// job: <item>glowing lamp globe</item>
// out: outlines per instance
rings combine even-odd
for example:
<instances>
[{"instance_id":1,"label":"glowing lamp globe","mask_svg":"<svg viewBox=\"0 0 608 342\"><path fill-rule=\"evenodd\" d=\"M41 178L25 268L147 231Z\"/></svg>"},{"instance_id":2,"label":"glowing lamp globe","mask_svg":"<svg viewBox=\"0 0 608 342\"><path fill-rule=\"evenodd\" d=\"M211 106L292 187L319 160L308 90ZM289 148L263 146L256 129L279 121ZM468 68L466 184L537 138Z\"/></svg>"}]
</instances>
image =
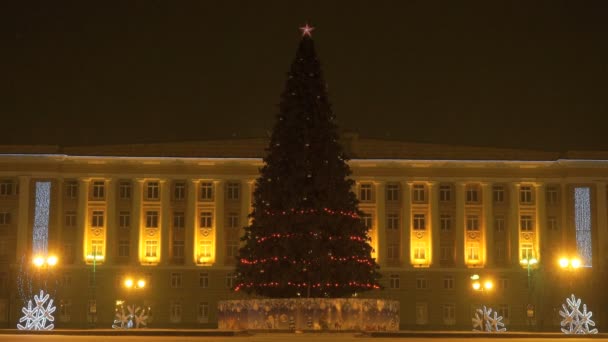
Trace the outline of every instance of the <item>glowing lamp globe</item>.
<instances>
[{"instance_id":1,"label":"glowing lamp globe","mask_svg":"<svg viewBox=\"0 0 608 342\"><path fill-rule=\"evenodd\" d=\"M565 268L568 266L569 262L570 261L566 258L561 258L560 257L559 262L560 267Z\"/></svg>"},{"instance_id":2,"label":"glowing lamp globe","mask_svg":"<svg viewBox=\"0 0 608 342\"><path fill-rule=\"evenodd\" d=\"M43 257L41 256L36 256L33 260L33 264L38 267L41 267L44 263L45 261Z\"/></svg>"},{"instance_id":3,"label":"glowing lamp globe","mask_svg":"<svg viewBox=\"0 0 608 342\"><path fill-rule=\"evenodd\" d=\"M579 268L581 265L581 260L577 258L573 258L571 261L571 264L573 268Z\"/></svg>"},{"instance_id":4,"label":"glowing lamp globe","mask_svg":"<svg viewBox=\"0 0 608 342\"><path fill-rule=\"evenodd\" d=\"M490 282L489 280L484 283L484 288L488 290L489 290L493 288L493 284L491 280Z\"/></svg>"},{"instance_id":5,"label":"glowing lamp globe","mask_svg":"<svg viewBox=\"0 0 608 342\"><path fill-rule=\"evenodd\" d=\"M476 283L475 281L472 285L474 290L479 290L481 288L481 284L480 283L476 281Z\"/></svg>"},{"instance_id":6,"label":"glowing lamp globe","mask_svg":"<svg viewBox=\"0 0 608 342\"><path fill-rule=\"evenodd\" d=\"M138 288L142 288L145 287L146 283L145 280L141 279L139 280L138 280L137 284Z\"/></svg>"},{"instance_id":7,"label":"glowing lamp globe","mask_svg":"<svg viewBox=\"0 0 608 342\"><path fill-rule=\"evenodd\" d=\"M124 281L124 283L125 287L129 288L133 287L134 282L133 281L133 280L129 278Z\"/></svg>"},{"instance_id":8,"label":"glowing lamp globe","mask_svg":"<svg viewBox=\"0 0 608 342\"><path fill-rule=\"evenodd\" d=\"M49 266L53 266L57 265L58 261L58 258L56 256L52 255L47 258L47 263Z\"/></svg>"}]
</instances>

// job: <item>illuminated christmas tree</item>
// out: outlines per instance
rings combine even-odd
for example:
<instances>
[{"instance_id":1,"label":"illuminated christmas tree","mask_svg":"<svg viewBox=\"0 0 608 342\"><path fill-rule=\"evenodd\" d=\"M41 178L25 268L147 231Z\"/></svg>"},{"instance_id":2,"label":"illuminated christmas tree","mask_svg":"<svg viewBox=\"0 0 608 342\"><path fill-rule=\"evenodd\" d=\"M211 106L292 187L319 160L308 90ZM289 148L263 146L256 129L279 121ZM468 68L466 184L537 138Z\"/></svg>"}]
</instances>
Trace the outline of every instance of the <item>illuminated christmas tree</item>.
<instances>
[{"instance_id":1,"label":"illuminated christmas tree","mask_svg":"<svg viewBox=\"0 0 608 342\"><path fill-rule=\"evenodd\" d=\"M260 174L256 182L251 225L245 228L244 245L240 250L237 265L237 280L235 290L271 297L347 297L359 292L378 288L378 266L371 256L372 249L369 244L368 230L361 220L356 197L352 191L353 181L347 178L351 172L342 148L338 141L337 125L329 102L325 84L311 35L312 28L306 25L294 60L289 71L285 89L281 96L280 108Z\"/></svg>"}]
</instances>

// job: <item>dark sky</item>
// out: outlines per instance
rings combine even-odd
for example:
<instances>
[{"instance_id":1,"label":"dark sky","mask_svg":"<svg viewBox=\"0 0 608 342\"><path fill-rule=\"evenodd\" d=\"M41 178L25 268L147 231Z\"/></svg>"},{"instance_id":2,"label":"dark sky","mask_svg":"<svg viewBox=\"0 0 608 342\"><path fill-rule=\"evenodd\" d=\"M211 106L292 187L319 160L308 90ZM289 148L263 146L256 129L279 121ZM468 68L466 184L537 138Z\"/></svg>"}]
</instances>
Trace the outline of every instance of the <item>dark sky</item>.
<instances>
[{"instance_id":1,"label":"dark sky","mask_svg":"<svg viewBox=\"0 0 608 342\"><path fill-rule=\"evenodd\" d=\"M25 143L69 145L193 140L214 138L264 136L272 126L283 85L300 37L298 28L307 21L316 27L313 35L326 78L334 111L342 128L365 136L425 142L548 149L608 149L608 9L608 1L361 1L228 1L218 0L180 1L15 1L0 13L0 19L9 30L2 59L7 91L2 91L0 144Z\"/></svg>"}]
</instances>

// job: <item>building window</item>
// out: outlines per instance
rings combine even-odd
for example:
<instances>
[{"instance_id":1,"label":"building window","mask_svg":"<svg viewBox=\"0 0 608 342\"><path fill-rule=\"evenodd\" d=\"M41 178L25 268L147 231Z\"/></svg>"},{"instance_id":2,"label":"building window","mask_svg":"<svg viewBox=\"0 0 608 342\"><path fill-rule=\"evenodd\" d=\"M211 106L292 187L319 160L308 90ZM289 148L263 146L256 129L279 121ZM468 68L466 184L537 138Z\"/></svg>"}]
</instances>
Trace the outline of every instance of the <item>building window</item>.
<instances>
[{"instance_id":1,"label":"building window","mask_svg":"<svg viewBox=\"0 0 608 342\"><path fill-rule=\"evenodd\" d=\"M467 246L467 260L475 262L479 261L480 257L479 252L479 243L468 243Z\"/></svg>"},{"instance_id":2,"label":"building window","mask_svg":"<svg viewBox=\"0 0 608 342\"><path fill-rule=\"evenodd\" d=\"M400 276L397 274L391 274L389 280L389 288L392 289L399 289L400 287Z\"/></svg>"},{"instance_id":3,"label":"building window","mask_svg":"<svg viewBox=\"0 0 608 342\"><path fill-rule=\"evenodd\" d=\"M209 286L209 274L205 272L203 273L199 273L199 287L204 288L208 288Z\"/></svg>"},{"instance_id":4,"label":"building window","mask_svg":"<svg viewBox=\"0 0 608 342\"><path fill-rule=\"evenodd\" d=\"M520 228L522 232L533 231L534 229L533 219L531 215L521 215L520 220Z\"/></svg>"},{"instance_id":5,"label":"building window","mask_svg":"<svg viewBox=\"0 0 608 342\"><path fill-rule=\"evenodd\" d=\"M228 222L227 227L230 228L239 228L239 217L237 213L229 213L228 216Z\"/></svg>"},{"instance_id":6,"label":"building window","mask_svg":"<svg viewBox=\"0 0 608 342\"><path fill-rule=\"evenodd\" d=\"M479 231L479 217L475 215L467 215L466 224L466 230L469 231Z\"/></svg>"},{"instance_id":7,"label":"building window","mask_svg":"<svg viewBox=\"0 0 608 342\"><path fill-rule=\"evenodd\" d=\"M174 212L173 215L173 225L174 229L183 229L185 226L185 217L184 212Z\"/></svg>"},{"instance_id":8,"label":"building window","mask_svg":"<svg viewBox=\"0 0 608 342\"><path fill-rule=\"evenodd\" d=\"M92 212L91 221L91 227L104 227L104 212L102 211L94 211Z\"/></svg>"},{"instance_id":9,"label":"building window","mask_svg":"<svg viewBox=\"0 0 608 342\"><path fill-rule=\"evenodd\" d=\"M239 245L238 241L228 241L226 247L226 255L228 258L235 259L238 255Z\"/></svg>"},{"instance_id":10,"label":"building window","mask_svg":"<svg viewBox=\"0 0 608 342\"><path fill-rule=\"evenodd\" d=\"M202 211L204 212L200 212L200 216L199 225L200 228L211 228L213 224L212 223L212 213L207 211Z\"/></svg>"},{"instance_id":11,"label":"building window","mask_svg":"<svg viewBox=\"0 0 608 342\"><path fill-rule=\"evenodd\" d=\"M119 240L118 247L118 256L121 257L129 257L130 253L130 241L128 240Z\"/></svg>"},{"instance_id":12,"label":"building window","mask_svg":"<svg viewBox=\"0 0 608 342\"><path fill-rule=\"evenodd\" d=\"M399 185L397 184L387 184L386 189L387 201L398 201L399 199Z\"/></svg>"},{"instance_id":13,"label":"building window","mask_svg":"<svg viewBox=\"0 0 608 342\"><path fill-rule=\"evenodd\" d=\"M551 231L557 231L559 230L557 218L554 216L550 216L547 218L547 222L548 230Z\"/></svg>"},{"instance_id":14,"label":"building window","mask_svg":"<svg viewBox=\"0 0 608 342\"><path fill-rule=\"evenodd\" d=\"M367 213L363 213L361 216L361 219L364 225L367 229L371 229L373 226L373 217L371 214Z\"/></svg>"},{"instance_id":15,"label":"building window","mask_svg":"<svg viewBox=\"0 0 608 342\"><path fill-rule=\"evenodd\" d=\"M496 203L504 203L505 195L505 190L503 186L494 186L493 189L493 202Z\"/></svg>"},{"instance_id":16,"label":"building window","mask_svg":"<svg viewBox=\"0 0 608 342\"><path fill-rule=\"evenodd\" d=\"M372 201L372 184L366 183L360 185L360 201Z\"/></svg>"},{"instance_id":17,"label":"building window","mask_svg":"<svg viewBox=\"0 0 608 342\"><path fill-rule=\"evenodd\" d=\"M78 183L75 181L70 181L66 183L66 197L69 199L73 199L77 198L78 194Z\"/></svg>"},{"instance_id":18,"label":"building window","mask_svg":"<svg viewBox=\"0 0 608 342\"><path fill-rule=\"evenodd\" d=\"M69 322L71 319L71 308L72 304L71 300L67 299L65 299L60 301L59 308L59 320L62 322Z\"/></svg>"},{"instance_id":19,"label":"building window","mask_svg":"<svg viewBox=\"0 0 608 342\"><path fill-rule=\"evenodd\" d=\"M454 258L454 250L453 246L448 246L442 245L444 246L440 246L440 262L444 263L444 264L448 263L453 262Z\"/></svg>"},{"instance_id":20,"label":"building window","mask_svg":"<svg viewBox=\"0 0 608 342\"><path fill-rule=\"evenodd\" d=\"M426 229L425 220L425 214L414 214L413 217L413 229L416 230L424 230Z\"/></svg>"},{"instance_id":21,"label":"building window","mask_svg":"<svg viewBox=\"0 0 608 342\"><path fill-rule=\"evenodd\" d=\"M183 240L173 240L172 247L172 257L175 259L183 259L184 257L184 250L185 244Z\"/></svg>"},{"instance_id":22,"label":"building window","mask_svg":"<svg viewBox=\"0 0 608 342\"><path fill-rule=\"evenodd\" d=\"M234 288L236 276L234 273L227 273L226 276L226 287L230 289Z\"/></svg>"},{"instance_id":23,"label":"building window","mask_svg":"<svg viewBox=\"0 0 608 342\"><path fill-rule=\"evenodd\" d=\"M71 264L73 261L73 255L74 255L73 251L73 247L71 243L64 243L62 246L62 260L66 263Z\"/></svg>"},{"instance_id":24,"label":"building window","mask_svg":"<svg viewBox=\"0 0 608 342\"><path fill-rule=\"evenodd\" d=\"M496 311L497 311L498 315L503 317L503 322L505 323L509 323L510 319L510 310L508 304L499 304Z\"/></svg>"},{"instance_id":25,"label":"building window","mask_svg":"<svg viewBox=\"0 0 608 342\"><path fill-rule=\"evenodd\" d=\"M449 185L440 185L439 190L439 198L440 202L447 202L451 201L451 199L452 187Z\"/></svg>"},{"instance_id":26,"label":"building window","mask_svg":"<svg viewBox=\"0 0 608 342\"><path fill-rule=\"evenodd\" d=\"M208 302L199 302L197 314L197 319L199 323L207 323L209 318L209 306Z\"/></svg>"},{"instance_id":27,"label":"building window","mask_svg":"<svg viewBox=\"0 0 608 342\"><path fill-rule=\"evenodd\" d=\"M158 211L146 211L146 228L158 228L159 215Z\"/></svg>"},{"instance_id":28,"label":"building window","mask_svg":"<svg viewBox=\"0 0 608 342\"><path fill-rule=\"evenodd\" d=\"M508 278L502 277L498 279L500 280L499 281L498 286L500 290L507 290L508 288Z\"/></svg>"},{"instance_id":29,"label":"building window","mask_svg":"<svg viewBox=\"0 0 608 342\"><path fill-rule=\"evenodd\" d=\"M426 200L426 195L425 186L422 184L414 184L413 187L413 201L416 202L425 202Z\"/></svg>"},{"instance_id":30,"label":"building window","mask_svg":"<svg viewBox=\"0 0 608 342\"><path fill-rule=\"evenodd\" d=\"M521 259L524 260L529 260L533 258L534 258L533 246L532 243L522 243L521 246Z\"/></svg>"},{"instance_id":31,"label":"building window","mask_svg":"<svg viewBox=\"0 0 608 342\"><path fill-rule=\"evenodd\" d=\"M425 260L426 258L426 247L424 243L417 243L414 249L414 259L419 260Z\"/></svg>"},{"instance_id":32,"label":"building window","mask_svg":"<svg viewBox=\"0 0 608 342\"><path fill-rule=\"evenodd\" d=\"M119 184L119 198L123 200L126 200L131 199L131 183L127 181L121 181Z\"/></svg>"},{"instance_id":33,"label":"building window","mask_svg":"<svg viewBox=\"0 0 608 342\"><path fill-rule=\"evenodd\" d=\"M170 304L170 319L171 323L177 323L181 322L182 314L182 307L181 302L177 301L171 301Z\"/></svg>"},{"instance_id":34,"label":"building window","mask_svg":"<svg viewBox=\"0 0 608 342\"><path fill-rule=\"evenodd\" d=\"M62 275L62 286L66 287L70 287L72 284L72 274L68 272L67 272Z\"/></svg>"},{"instance_id":35,"label":"building window","mask_svg":"<svg viewBox=\"0 0 608 342\"><path fill-rule=\"evenodd\" d=\"M446 289L450 290L454 289L454 277L452 276L444 276L443 281L443 288Z\"/></svg>"},{"instance_id":36,"label":"building window","mask_svg":"<svg viewBox=\"0 0 608 342\"><path fill-rule=\"evenodd\" d=\"M186 189L185 190L186 184L183 182L176 182L175 184L174 182L173 196L174 200L179 201L181 201L185 199L185 195Z\"/></svg>"},{"instance_id":37,"label":"building window","mask_svg":"<svg viewBox=\"0 0 608 342\"><path fill-rule=\"evenodd\" d=\"M577 252L581 259L583 266L590 267L592 266L592 242L591 225L592 219L590 191L590 187L576 187L574 190L574 219L576 235L576 240Z\"/></svg>"},{"instance_id":38,"label":"building window","mask_svg":"<svg viewBox=\"0 0 608 342\"><path fill-rule=\"evenodd\" d=\"M171 273L171 287L174 288L181 288L182 286L182 273Z\"/></svg>"},{"instance_id":39,"label":"building window","mask_svg":"<svg viewBox=\"0 0 608 342\"><path fill-rule=\"evenodd\" d=\"M443 324L446 325L455 325L456 321L455 316L455 305L453 304L443 304L442 307L442 316Z\"/></svg>"},{"instance_id":40,"label":"building window","mask_svg":"<svg viewBox=\"0 0 608 342\"><path fill-rule=\"evenodd\" d=\"M547 204L552 205L554 205L558 203L558 191L556 187L552 186L551 187L547 187L546 194L546 200Z\"/></svg>"},{"instance_id":41,"label":"building window","mask_svg":"<svg viewBox=\"0 0 608 342\"><path fill-rule=\"evenodd\" d=\"M67 211L65 214L65 219L64 223L66 227L75 227L76 225L76 212L74 211Z\"/></svg>"},{"instance_id":42,"label":"building window","mask_svg":"<svg viewBox=\"0 0 608 342\"><path fill-rule=\"evenodd\" d=\"M213 183L209 182L204 182L200 183L200 200L203 201L212 201L213 199Z\"/></svg>"},{"instance_id":43,"label":"building window","mask_svg":"<svg viewBox=\"0 0 608 342\"><path fill-rule=\"evenodd\" d=\"M0 239L0 259L6 258L9 252L8 253L9 246L8 248L8 243L6 240Z\"/></svg>"},{"instance_id":44,"label":"building window","mask_svg":"<svg viewBox=\"0 0 608 342\"><path fill-rule=\"evenodd\" d=\"M470 185L466 187L466 202L469 203L478 203L479 201L479 191L478 186L474 185Z\"/></svg>"},{"instance_id":45,"label":"building window","mask_svg":"<svg viewBox=\"0 0 608 342\"><path fill-rule=\"evenodd\" d=\"M13 193L13 182L9 180L4 180L0 182L0 196L11 196Z\"/></svg>"},{"instance_id":46,"label":"building window","mask_svg":"<svg viewBox=\"0 0 608 342\"><path fill-rule=\"evenodd\" d=\"M93 188L92 195L93 199L98 200L103 200L105 196L105 182L103 181L94 181L93 184Z\"/></svg>"},{"instance_id":47,"label":"building window","mask_svg":"<svg viewBox=\"0 0 608 342\"><path fill-rule=\"evenodd\" d=\"M240 196L240 184L235 182L229 182L226 187L227 193L227 199L230 200L238 200Z\"/></svg>"},{"instance_id":48,"label":"building window","mask_svg":"<svg viewBox=\"0 0 608 342\"><path fill-rule=\"evenodd\" d=\"M9 225L11 222L11 214L8 212L0 212L0 225Z\"/></svg>"},{"instance_id":49,"label":"building window","mask_svg":"<svg viewBox=\"0 0 608 342\"><path fill-rule=\"evenodd\" d=\"M210 240L201 240L199 243L201 257L208 258L210 258L212 254L212 244Z\"/></svg>"},{"instance_id":50,"label":"building window","mask_svg":"<svg viewBox=\"0 0 608 342\"><path fill-rule=\"evenodd\" d=\"M505 220L504 216L495 216L494 221L494 230L497 232L504 232L505 230Z\"/></svg>"},{"instance_id":51,"label":"building window","mask_svg":"<svg viewBox=\"0 0 608 342\"><path fill-rule=\"evenodd\" d=\"M494 248L495 252L496 261L500 263L500 262L504 262L506 258L505 247L501 245L496 244Z\"/></svg>"},{"instance_id":52,"label":"building window","mask_svg":"<svg viewBox=\"0 0 608 342\"><path fill-rule=\"evenodd\" d=\"M426 289L428 288L427 279L422 277L418 277L417 279L416 277L416 289Z\"/></svg>"},{"instance_id":53,"label":"building window","mask_svg":"<svg viewBox=\"0 0 608 342\"><path fill-rule=\"evenodd\" d=\"M119 228L124 229L129 229L130 227L130 212L126 211L123 211L119 212Z\"/></svg>"},{"instance_id":54,"label":"building window","mask_svg":"<svg viewBox=\"0 0 608 342\"><path fill-rule=\"evenodd\" d=\"M532 204L532 187L530 186L521 186L520 189L520 203L523 204Z\"/></svg>"},{"instance_id":55,"label":"building window","mask_svg":"<svg viewBox=\"0 0 608 342\"><path fill-rule=\"evenodd\" d=\"M154 240L147 240L145 246L146 247L145 252L145 257L148 258L156 258L158 254L157 252L158 248L158 241Z\"/></svg>"},{"instance_id":56,"label":"building window","mask_svg":"<svg viewBox=\"0 0 608 342\"><path fill-rule=\"evenodd\" d=\"M387 247L387 258L390 260L394 261L399 259L399 245L394 243L389 243Z\"/></svg>"},{"instance_id":57,"label":"building window","mask_svg":"<svg viewBox=\"0 0 608 342\"><path fill-rule=\"evenodd\" d=\"M91 254L94 258L94 260L96 256L102 256L104 255L103 246L103 240L91 240Z\"/></svg>"},{"instance_id":58,"label":"building window","mask_svg":"<svg viewBox=\"0 0 608 342\"><path fill-rule=\"evenodd\" d=\"M387 229L392 230L398 230L399 228L399 215L396 213L392 213L387 215Z\"/></svg>"},{"instance_id":59,"label":"building window","mask_svg":"<svg viewBox=\"0 0 608 342\"><path fill-rule=\"evenodd\" d=\"M427 303L416 303L415 307L416 313L415 317L415 321L417 325L426 325L428 322L428 307Z\"/></svg>"},{"instance_id":60,"label":"building window","mask_svg":"<svg viewBox=\"0 0 608 342\"><path fill-rule=\"evenodd\" d=\"M146 199L149 200L158 200L159 198L159 183L157 182L149 182L147 183L146 194Z\"/></svg>"},{"instance_id":61,"label":"building window","mask_svg":"<svg viewBox=\"0 0 608 342\"><path fill-rule=\"evenodd\" d=\"M440 231L443 232L447 232L451 231L451 224L452 218L451 220L451 215L447 214L441 214L440 217Z\"/></svg>"}]
</instances>

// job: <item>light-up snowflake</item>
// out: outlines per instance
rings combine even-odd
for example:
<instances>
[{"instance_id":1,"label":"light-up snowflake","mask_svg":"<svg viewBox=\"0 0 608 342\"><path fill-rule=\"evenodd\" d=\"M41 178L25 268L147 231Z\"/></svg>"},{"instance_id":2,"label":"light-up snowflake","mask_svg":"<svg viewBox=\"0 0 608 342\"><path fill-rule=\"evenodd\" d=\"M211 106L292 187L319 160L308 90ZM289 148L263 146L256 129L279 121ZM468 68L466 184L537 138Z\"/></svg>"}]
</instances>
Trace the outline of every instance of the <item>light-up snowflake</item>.
<instances>
[{"instance_id":1,"label":"light-up snowflake","mask_svg":"<svg viewBox=\"0 0 608 342\"><path fill-rule=\"evenodd\" d=\"M117 329L123 329L138 328L143 327L147 325L148 314L147 310L133 305L127 305L127 312L125 312L124 305L120 305L120 310L116 310L115 319L112 328Z\"/></svg>"},{"instance_id":2,"label":"light-up snowflake","mask_svg":"<svg viewBox=\"0 0 608 342\"><path fill-rule=\"evenodd\" d=\"M505 332L506 330L502 321L503 317L498 315L498 313L490 308L486 308L486 305L481 308L477 308L475 315L472 319L473 331L486 332Z\"/></svg>"},{"instance_id":3,"label":"light-up snowflake","mask_svg":"<svg viewBox=\"0 0 608 342\"><path fill-rule=\"evenodd\" d=\"M24 326L18 323L16 327L20 330L51 330L54 328L54 324L48 322L54 322L53 312L57 309L53 305L53 301L48 293L45 295L43 290L40 290L40 296L34 295L35 308L33 307L32 300L29 300L27 306L22 308L24 316L20 318L19 323L25 322Z\"/></svg>"},{"instance_id":4,"label":"light-up snowflake","mask_svg":"<svg viewBox=\"0 0 608 342\"><path fill-rule=\"evenodd\" d=\"M590 329L589 326L595 326L595 322L591 320L592 312L587 310L586 304L583 304L583 309L582 313L580 310L581 298L577 299L572 293L571 297L566 299L568 307L564 304L562 304L562 309L559 313L563 319L561 322L561 331L566 334L595 334L599 332L596 328Z\"/></svg>"}]
</instances>

